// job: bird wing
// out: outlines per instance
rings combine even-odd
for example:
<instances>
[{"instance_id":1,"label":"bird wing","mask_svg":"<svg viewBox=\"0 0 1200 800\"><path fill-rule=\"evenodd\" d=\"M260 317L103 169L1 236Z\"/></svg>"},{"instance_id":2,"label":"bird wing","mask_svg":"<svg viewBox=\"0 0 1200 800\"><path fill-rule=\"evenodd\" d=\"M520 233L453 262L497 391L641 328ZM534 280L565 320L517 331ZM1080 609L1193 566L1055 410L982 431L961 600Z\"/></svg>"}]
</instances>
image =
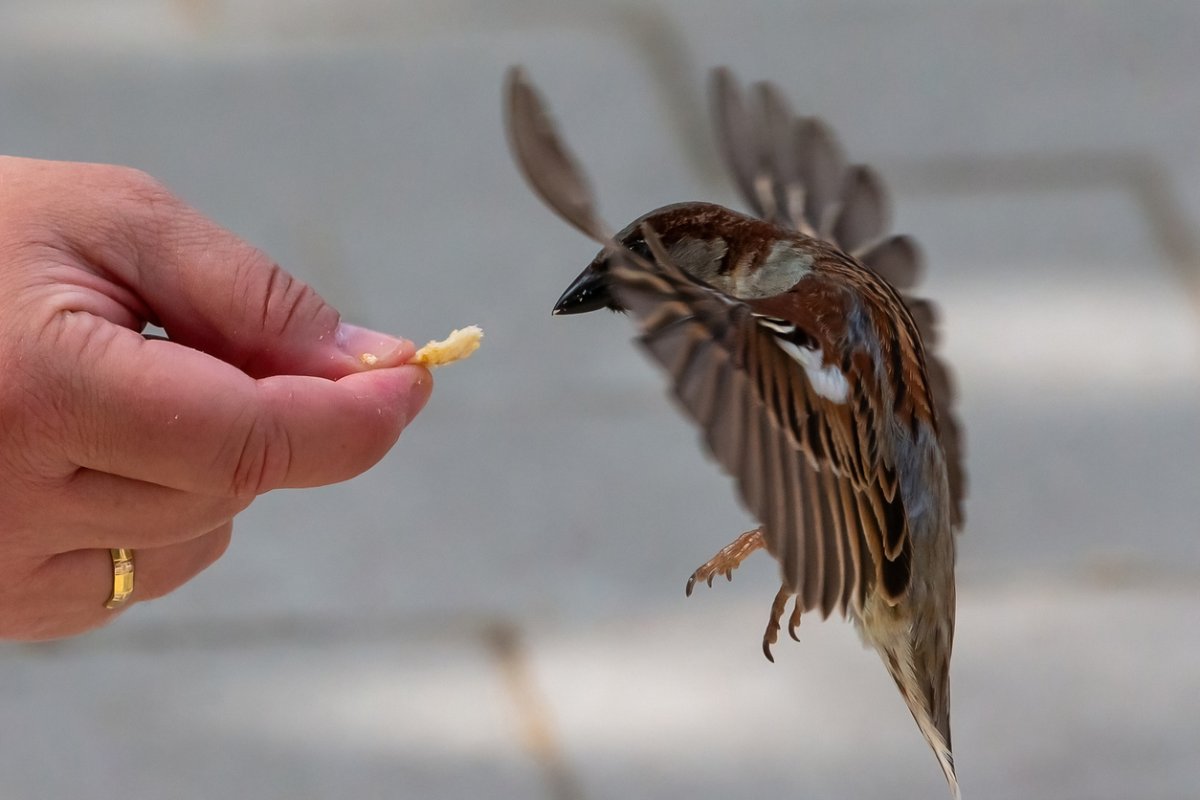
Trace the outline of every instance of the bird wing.
<instances>
[{"instance_id":1,"label":"bird wing","mask_svg":"<svg viewBox=\"0 0 1200 800\"><path fill-rule=\"evenodd\" d=\"M961 431L954 412L955 393L949 368L936 351L938 335L936 306L910 293L921 275L921 256L914 240L904 235L889 235L889 202L885 185L871 167L847 164L834 132L821 119L794 116L783 94L770 82L755 83L748 99L729 70L721 67L713 72L710 95L714 124L721 153L740 193L756 215L771 222L832 243L884 278L897 290L915 320L924 347L931 391L936 409L939 437L945 455L951 499L951 522L956 530L962 527L966 485Z\"/></svg>"},{"instance_id":2,"label":"bird wing","mask_svg":"<svg viewBox=\"0 0 1200 800\"><path fill-rule=\"evenodd\" d=\"M545 103L521 66L509 68L506 78L504 116L511 150L528 183L550 208L582 233L602 243L609 243L612 233L597 211L593 192L585 174L558 134Z\"/></svg>"},{"instance_id":3,"label":"bird wing","mask_svg":"<svg viewBox=\"0 0 1200 800\"><path fill-rule=\"evenodd\" d=\"M781 562L784 579L796 592L802 608L819 610L826 616L835 609L860 611L867 592L876 585L893 603L903 597L909 585L911 553L906 516L894 469L884 463L875 444L883 435L884 415L871 413L879 404L852 392L843 403L822 398L790 350L802 346L818 347L818 333L786 320L756 312L752 302L740 301L688 276L674 266L652 230L644 228L654 261L627 254L611 271L613 293L640 324L640 344L669 373L674 397L701 428L704 442L720 464L734 477L743 503L761 522L769 551ZM861 393L871 382L847 374L847 383Z\"/></svg>"},{"instance_id":4,"label":"bird wing","mask_svg":"<svg viewBox=\"0 0 1200 800\"><path fill-rule=\"evenodd\" d=\"M690 278L676 267L652 229L643 229L652 256L648 260L614 243L598 215L586 176L559 136L544 103L522 69L508 72L506 111L510 143L524 176L552 209L617 255L611 267L612 289L639 322L643 347L670 372L674 395L702 429L705 441L723 467L734 476L744 503L762 524L767 542L804 609L859 610L874 584L896 600L908 589L911 548L894 472L878 462L876 446L883 414L866 414L878 403L830 404L819 397L786 347L789 322L756 313L751 306ZM819 335L800 324L792 337ZM872 383L847 374L847 382L865 387Z\"/></svg>"}]
</instances>

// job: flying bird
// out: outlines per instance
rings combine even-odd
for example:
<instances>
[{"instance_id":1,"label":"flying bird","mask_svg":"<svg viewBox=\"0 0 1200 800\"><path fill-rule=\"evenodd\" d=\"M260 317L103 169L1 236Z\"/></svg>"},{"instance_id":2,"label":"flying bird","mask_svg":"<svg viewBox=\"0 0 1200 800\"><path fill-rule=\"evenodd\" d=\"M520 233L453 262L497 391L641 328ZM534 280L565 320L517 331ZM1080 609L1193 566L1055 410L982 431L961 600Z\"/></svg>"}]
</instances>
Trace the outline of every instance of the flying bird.
<instances>
[{"instance_id":1,"label":"flying bird","mask_svg":"<svg viewBox=\"0 0 1200 800\"><path fill-rule=\"evenodd\" d=\"M955 617L955 534L963 525L964 474L948 369L936 355L936 312L931 304L908 293L918 279L920 256L911 238L888 234L888 203L883 183L868 166L847 166L833 132L818 119L794 117L779 89L761 82L745 93L727 69L714 70L711 93L715 126L723 158L752 216L706 202L684 202L650 211L614 235L600 217L586 176L565 146L539 94L521 68L510 70L506 88L506 120L512 153L530 186L557 214L604 247L555 303L554 314L574 314L606 308L630 313L641 331L637 341L666 371L675 400L700 429L707 448L736 483L740 499L761 525L740 535L692 574L686 589L733 571L750 553L763 548L780 563L782 583L772 605L762 647L769 660L790 601L788 629L793 639L804 612L840 613L854 622L864 641L878 652L935 755L956 798L960 796L951 747L949 676Z\"/></svg>"}]
</instances>

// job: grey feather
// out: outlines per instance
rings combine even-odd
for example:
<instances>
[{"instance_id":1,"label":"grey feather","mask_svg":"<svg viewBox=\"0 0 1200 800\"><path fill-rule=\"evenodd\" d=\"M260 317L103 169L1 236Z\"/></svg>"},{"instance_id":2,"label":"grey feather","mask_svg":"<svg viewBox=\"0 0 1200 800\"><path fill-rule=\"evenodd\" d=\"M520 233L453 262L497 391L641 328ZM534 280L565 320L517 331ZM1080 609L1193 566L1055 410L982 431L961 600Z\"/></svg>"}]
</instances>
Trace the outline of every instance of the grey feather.
<instances>
[{"instance_id":1,"label":"grey feather","mask_svg":"<svg viewBox=\"0 0 1200 800\"><path fill-rule=\"evenodd\" d=\"M508 70L505 93L505 114L510 146L519 167L530 185L545 202L565 220L589 237L604 244L611 243L611 231L600 217L594 205L593 193L586 177L558 134L555 124L541 96L531 83L523 68L515 66Z\"/></svg>"}]
</instances>

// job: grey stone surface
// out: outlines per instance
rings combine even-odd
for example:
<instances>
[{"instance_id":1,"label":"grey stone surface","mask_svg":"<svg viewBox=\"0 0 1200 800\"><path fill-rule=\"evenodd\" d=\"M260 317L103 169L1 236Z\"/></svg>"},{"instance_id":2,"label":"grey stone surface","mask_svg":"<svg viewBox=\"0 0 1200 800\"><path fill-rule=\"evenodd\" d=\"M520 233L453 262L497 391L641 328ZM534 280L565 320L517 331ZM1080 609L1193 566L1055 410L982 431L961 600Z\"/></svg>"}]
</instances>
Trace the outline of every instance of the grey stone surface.
<instances>
[{"instance_id":1,"label":"grey stone surface","mask_svg":"<svg viewBox=\"0 0 1200 800\"><path fill-rule=\"evenodd\" d=\"M1193 611L1200 588L1200 527L1193 509L1200 476L1200 269L1193 226L1200 214L1195 32L1200 16L1190 4L860 3L443 3L113 2L103 14L93 4L51 0L37 5L0 2L0 140L9 154L136 164L280 260L360 322L423 340L475 321L489 337L472 362L439 373L433 401L387 460L343 486L266 496L243 516L228 557L174 596L135 609L112 628L63 645L0 646L0 719L4 797L112 796L151 797L519 797L938 796L940 775L881 669L845 625L805 623L802 646L781 646L773 668L756 647L776 578L765 557L746 564L733 583L685 602L685 576L751 522L665 398L660 377L629 345L629 322L607 315L551 320L547 309L594 248L537 204L509 164L499 120L499 79L509 62L527 63L591 174L613 223L678 198L736 201L712 163L702 104L704 69L719 62L784 86L797 108L835 123L852 157L875 163L894 189L898 229L917 234L928 256L928 286L945 310L944 341L957 369L970 461L969 527L961 542L960 629L954 672L956 747L967 797L1192 798L1200 781L1200 636ZM494 624L525 633L531 661L498 656L488 632ZM533 665L525 688L506 677L513 663Z\"/></svg>"},{"instance_id":2,"label":"grey stone surface","mask_svg":"<svg viewBox=\"0 0 1200 800\"><path fill-rule=\"evenodd\" d=\"M488 798L529 798L541 792L540 770L522 746L519 720L491 652L470 640L431 638L409 630L407 638L377 641L341 637L288 640L267 634L258 640L177 639L164 649L156 639L114 635L5 654L3 705L5 798L178 798L473 797L485 787Z\"/></svg>"},{"instance_id":3,"label":"grey stone surface","mask_svg":"<svg viewBox=\"0 0 1200 800\"><path fill-rule=\"evenodd\" d=\"M590 631L539 639L535 665L558 716L569 757L579 764L589 797L940 797L944 790L940 772L875 654L862 648L847 625L802 623L799 645L786 638L775 647L776 664L763 660L758 643L772 592L763 592L757 603L729 602L724 584L694 598L686 612L620 619ZM1191 798L1200 778L1195 759L1200 737L1194 724L1200 701L1179 691L1195 681L1195 643L1180 640L1179 633L1194 623L1195 586L1114 583L1096 579L1055 584L1029 581L992 589L967 588L960 596L953 704L957 763L965 794L970 797Z\"/></svg>"}]
</instances>

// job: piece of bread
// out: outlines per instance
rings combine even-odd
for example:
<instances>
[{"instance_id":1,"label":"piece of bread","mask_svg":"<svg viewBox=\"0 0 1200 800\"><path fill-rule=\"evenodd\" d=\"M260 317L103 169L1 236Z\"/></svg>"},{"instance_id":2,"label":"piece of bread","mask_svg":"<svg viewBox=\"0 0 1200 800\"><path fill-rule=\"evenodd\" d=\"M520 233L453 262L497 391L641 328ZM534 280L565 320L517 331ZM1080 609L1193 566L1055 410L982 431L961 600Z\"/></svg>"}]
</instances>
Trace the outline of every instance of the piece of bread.
<instances>
[{"instance_id":1,"label":"piece of bread","mask_svg":"<svg viewBox=\"0 0 1200 800\"><path fill-rule=\"evenodd\" d=\"M420 349L409 363L430 367L438 367L468 358L480 345L484 334L480 327L472 325L459 329L453 330L449 336L443 340L430 342Z\"/></svg>"}]
</instances>

